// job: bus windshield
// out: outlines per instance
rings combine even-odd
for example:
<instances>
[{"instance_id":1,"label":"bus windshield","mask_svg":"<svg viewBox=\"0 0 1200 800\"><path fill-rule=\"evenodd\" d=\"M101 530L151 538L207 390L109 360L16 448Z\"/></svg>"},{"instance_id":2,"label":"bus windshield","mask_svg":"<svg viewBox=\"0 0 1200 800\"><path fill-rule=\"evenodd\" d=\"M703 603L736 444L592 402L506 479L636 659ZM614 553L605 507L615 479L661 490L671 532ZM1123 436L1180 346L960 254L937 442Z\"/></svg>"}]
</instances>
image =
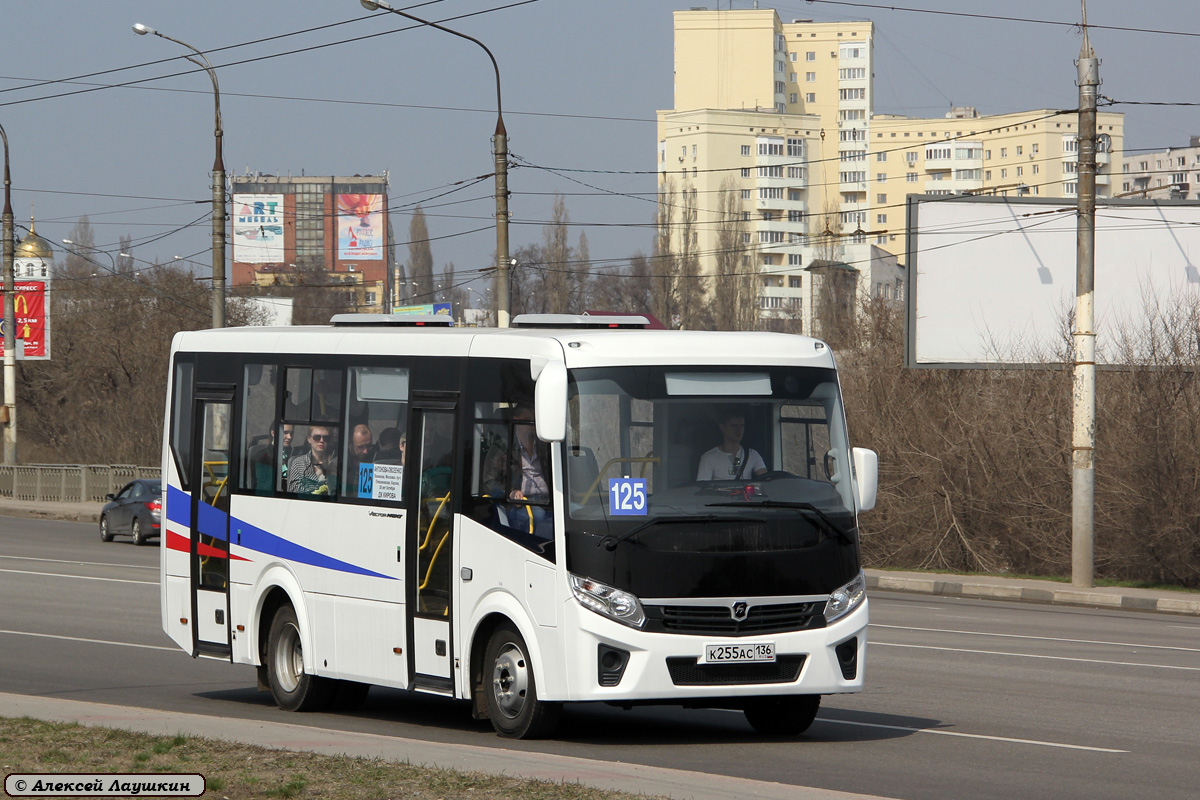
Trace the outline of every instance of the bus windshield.
<instances>
[{"instance_id":1,"label":"bus windshield","mask_svg":"<svg viewBox=\"0 0 1200 800\"><path fill-rule=\"evenodd\" d=\"M707 553L741 553L775 559L758 565L769 572L792 558L813 561L819 549L847 548L857 570L857 538L848 444L836 374L834 369L790 366L702 367L639 366L573 370L570 381L570 427L564 453L568 564L585 565L592 577L629 585L641 571L628 565L637 560L656 562L664 570L680 571L667 554L689 554L692 567ZM668 576L646 576L634 594L693 593L701 589ZM753 575L747 574L745 584L729 591L742 594L755 588ZM787 593L789 586L777 585L770 590ZM842 569L828 579L840 581Z\"/></svg>"}]
</instances>

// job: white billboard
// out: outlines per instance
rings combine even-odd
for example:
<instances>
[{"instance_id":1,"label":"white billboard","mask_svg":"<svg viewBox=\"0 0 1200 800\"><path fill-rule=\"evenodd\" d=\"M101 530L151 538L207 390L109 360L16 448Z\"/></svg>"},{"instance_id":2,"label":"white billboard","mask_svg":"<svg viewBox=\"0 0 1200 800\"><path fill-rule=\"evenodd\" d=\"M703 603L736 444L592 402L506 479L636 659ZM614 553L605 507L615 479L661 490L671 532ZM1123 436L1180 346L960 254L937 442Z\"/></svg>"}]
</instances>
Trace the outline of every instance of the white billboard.
<instances>
[{"instance_id":1,"label":"white billboard","mask_svg":"<svg viewBox=\"0 0 1200 800\"><path fill-rule=\"evenodd\" d=\"M909 288L907 295L906 360L909 366L969 367L1069 361L1069 332L1075 305L1077 212L1074 200L993 197L909 196L907 229ZM1113 334L1122 330L1144 330L1149 309L1175 307L1200 300L1200 204L1185 201L1111 200L1097 203L1095 247L1095 309L1098 363L1118 364Z\"/></svg>"},{"instance_id":2,"label":"white billboard","mask_svg":"<svg viewBox=\"0 0 1200 800\"><path fill-rule=\"evenodd\" d=\"M285 259L284 250L284 196L280 194L233 194L233 217L234 261L241 263L283 263Z\"/></svg>"}]
</instances>

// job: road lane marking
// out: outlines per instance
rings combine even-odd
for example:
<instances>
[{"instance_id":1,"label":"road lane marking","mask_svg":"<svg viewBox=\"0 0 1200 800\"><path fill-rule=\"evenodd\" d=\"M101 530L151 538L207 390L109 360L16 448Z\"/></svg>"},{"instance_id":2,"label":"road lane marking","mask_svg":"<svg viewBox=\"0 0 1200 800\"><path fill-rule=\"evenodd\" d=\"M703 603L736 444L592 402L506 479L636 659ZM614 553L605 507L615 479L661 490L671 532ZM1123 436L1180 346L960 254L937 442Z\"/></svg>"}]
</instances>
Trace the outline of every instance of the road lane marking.
<instances>
[{"instance_id":1,"label":"road lane marking","mask_svg":"<svg viewBox=\"0 0 1200 800\"><path fill-rule=\"evenodd\" d=\"M1033 740L932 729L900 726L824 718L818 717L816 722L874 728L919 733L923 733L1010 743L1107 753L1128 753L1131 751L1124 750L1078 745L1038 740Z\"/></svg>"},{"instance_id":2,"label":"road lane marking","mask_svg":"<svg viewBox=\"0 0 1200 800\"><path fill-rule=\"evenodd\" d=\"M950 652L1002 656L1108 665L1153 668L1157 669L1200 672L1200 667L1193 667L1104 660L1022 653L1015 653L935 646L891 643L869 641L869 645Z\"/></svg>"},{"instance_id":3,"label":"road lane marking","mask_svg":"<svg viewBox=\"0 0 1200 800\"><path fill-rule=\"evenodd\" d=\"M109 578L102 577L39 572L24 570L0 569L0 573L22 574L40 576L67 578L81 580L91 580L96 581L125 583L158 586L159 581L143 581L127 579Z\"/></svg>"},{"instance_id":4,"label":"road lane marking","mask_svg":"<svg viewBox=\"0 0 1200 800\"><path fill-rule=\"evenodd\" d=\"M1002 633L969 631L891 625L870 623L870 627L884 629L907 630L921 632L929 632L1022 639L1079 644L1091 644L1135 648L1168 650L1200 653L1200 648L1169 646L1096 640L1072 639L1056 637L1048 637Z\"/></svg>"},{"instance_id":5,"label":"road lane marking","mask_svg":"<svg viewBox=\"0 0 1200 800\"><path fill-rule=\"evenodd\" d=\"M0 559L22 560L54 563L71 564L83 566L93 566L116 567L134 569L153 570L157 571L159 568L158 564L152 565L143 565L125 564L101 562L91 562L75 560L61 559L53 559L33 557L25 557L0 554Z\"/></svg>"},{"instance_id":6,"label":"road lane marking","mask_svg":"<svg viewBox=\"0 0 1200 800\"><path fill-rule=\"evenodd\" d=\"M10 630L0 630L0 634L55 639L60 640L96 644L103 644L117 646L175 652L179 651L179 647L171 647L93 639L89 638Z\"/></svg>"}]
</instances>

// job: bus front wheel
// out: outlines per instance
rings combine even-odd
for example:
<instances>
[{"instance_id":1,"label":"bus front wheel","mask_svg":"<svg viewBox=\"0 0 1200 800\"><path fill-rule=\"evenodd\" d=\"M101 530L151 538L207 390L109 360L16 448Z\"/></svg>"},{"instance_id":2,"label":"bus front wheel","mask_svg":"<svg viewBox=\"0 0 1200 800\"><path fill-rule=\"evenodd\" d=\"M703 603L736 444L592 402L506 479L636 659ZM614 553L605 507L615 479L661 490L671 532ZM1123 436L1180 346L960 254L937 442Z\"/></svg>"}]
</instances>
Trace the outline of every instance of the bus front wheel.
<instances>
[{"instance_id":1,"label":"bus front wheel","mask_svg":"<svg viewBox=\"0 0 1200 800\"><path fill-rule=\"evenodd\" d=\"M315 711L324 708L330 699L331 688L328 680L305 672L305 660L296 613L290 605L283 605L276 613L271 625L268 641L267 664L268 682L276 703L281 709L289 711Z\"/></svg>"},{"instance_id":2,"label":"bus front wheel","mask_svg":"<svg viewBox=\"0 0 1200 800\"><path fill-rule=\"evenodd\" d=\"M538 700L535 678L527 646L519 632L509 623L504 623L494 630L485 649L483 677L483 689L491 722L499 735L507 738L530 739L548 737L557 726L562 704Z\"/></svg>"},{"instance_id":3,"label":"bus front wheel","mask_svg":"<svg viewBox=\"0 0 1200 800\"><path fill-rule=\"evenodd\" d=\"M744 714L750 725L760 734L775 736L793 736L802 734L807 730L815 719L820 703L821 695L794 695L790 696L762 697L748 701L744 707Z\"/></svg>"}]
</instances>

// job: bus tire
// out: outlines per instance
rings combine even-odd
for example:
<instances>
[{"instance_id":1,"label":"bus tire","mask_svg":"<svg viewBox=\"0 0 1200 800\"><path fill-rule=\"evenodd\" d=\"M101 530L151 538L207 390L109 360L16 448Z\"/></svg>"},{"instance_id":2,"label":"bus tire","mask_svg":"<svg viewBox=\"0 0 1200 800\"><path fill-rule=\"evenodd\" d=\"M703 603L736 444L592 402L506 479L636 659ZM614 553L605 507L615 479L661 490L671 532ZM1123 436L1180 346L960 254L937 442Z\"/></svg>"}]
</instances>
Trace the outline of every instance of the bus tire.
<instances>
[{"instance_id":1,"label":"bus tire","mask_svg":"<svg viewBox=\"0 0 1200 800\"><path fill-rule=\"evenodd\" d=\"M543 738L552 734L557 725L562 705L538 700L534 673L523 638L511 623L506 622L499 625L492 633L484 652L483 685L489 716L495 730L501 737L523 739Z\"/></svg>"},{"instance_id":2,"label":"bus tire","mask_svg":"<svg viewBox=\"0 0 1200 800\"><path fill-rule=\"evenodd\" d=\"M786 696L753 698L744 705L744 713L748 722L758 733L773 736L795 736L803 733L812 725L820 705L820 695L792 695Z\"/></svg>"},{"instance_id":3,"label":"bus tire","mask_svg":"<svg viewBox=\"0 0 1200 800\"><path fill-rule=\"evenodd\" d=\"M278 707L287 711L315 711L323 709L329 703L332 687L327 679L307 673L297 616L291 605L281 605L272 621L268 638L267 661L268 683Z\"/></svg>"}]
</instances>

